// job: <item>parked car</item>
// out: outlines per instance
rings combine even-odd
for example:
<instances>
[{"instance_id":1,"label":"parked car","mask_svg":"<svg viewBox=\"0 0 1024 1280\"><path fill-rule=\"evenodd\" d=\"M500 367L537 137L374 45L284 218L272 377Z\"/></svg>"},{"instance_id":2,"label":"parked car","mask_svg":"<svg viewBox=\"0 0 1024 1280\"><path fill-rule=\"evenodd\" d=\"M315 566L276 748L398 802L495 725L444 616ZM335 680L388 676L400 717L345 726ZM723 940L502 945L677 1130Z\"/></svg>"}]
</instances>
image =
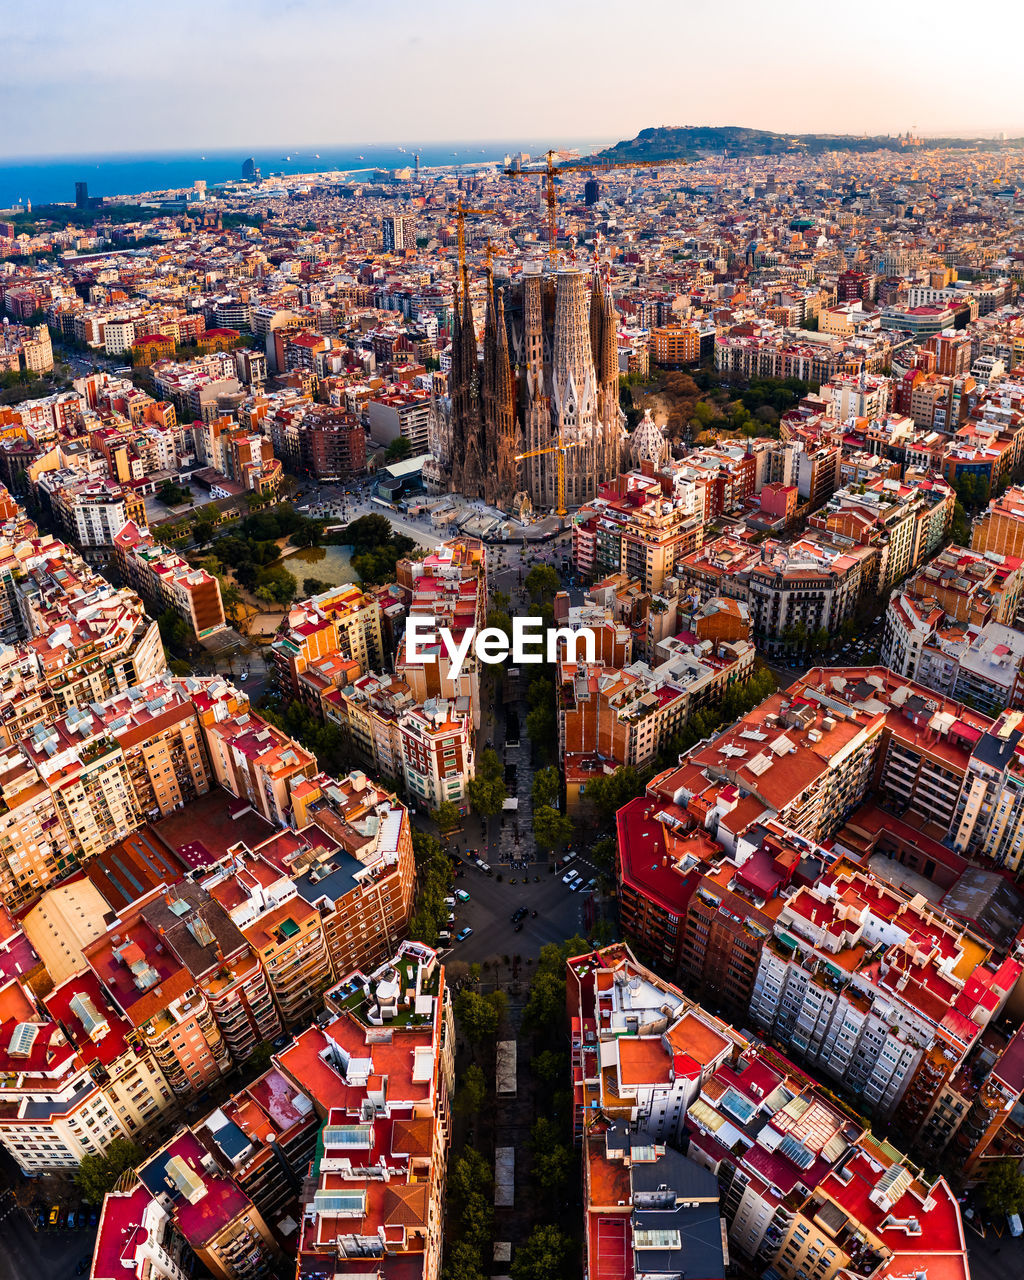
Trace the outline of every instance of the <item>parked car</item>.
<instances>
[{"instance_id":1,"label":"parked car","mask_svg":"<svg viewBox=\"0 0 1024 1280\"><path fill-rule=\"evenodd\" d=\"M470 894L463 890L458 890L455 896L459 901L464 903L470 901Z\"/></svg>"},{"instance_id":2,"label":"parked car","mask_svg":"<svg viewBox=\"0 0 1024 1280\"><path fill-rule=\"evenodd\" d=\"M69 1210L67 1215L66 1224L67 1229L74 1229L76 1225L76 1216L74 1210Z\"/></svg>"},{"instance_id":3,"label":"parked car","mask_svg":"<svg viewBox=\"0 0 1024 1280\"><path fill-rule=\"evenodd\" d=\"M562 880L564 884L568 885L572 882L576 875L574 871L571 870L563 875Z\"/></svg>"},{"instance_id":4,"label":"parked car","mask_svg":"<svg viewBox=\"0 0 1024 1280\"><path fill-rule=\"evenodd\" d=\"M573 891L577 891L583 883L583 878L581 875L577 875L570 883L569 888Z\"/></svg>"},{"instance_id":5,"label":"parked car","mask_svg":"<svg viewBox=\"0 0 1024 1280\"><path fill-rule=\"evenodd\" d=\"M456 937L456 941L459 942L463 941L473 934L473 930L470 926L465 926Z\"/></svg>"}]
</instances>

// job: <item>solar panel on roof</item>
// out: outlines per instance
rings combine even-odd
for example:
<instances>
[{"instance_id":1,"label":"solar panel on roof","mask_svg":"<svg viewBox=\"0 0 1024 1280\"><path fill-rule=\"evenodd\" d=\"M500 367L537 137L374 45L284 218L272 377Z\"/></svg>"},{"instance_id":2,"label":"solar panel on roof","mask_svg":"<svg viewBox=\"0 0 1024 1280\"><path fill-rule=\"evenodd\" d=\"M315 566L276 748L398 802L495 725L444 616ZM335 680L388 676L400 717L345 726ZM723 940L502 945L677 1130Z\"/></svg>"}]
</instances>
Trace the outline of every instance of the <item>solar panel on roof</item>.
<instances>
[{"instance_id":1,"label":"solar panel on roof","mask_svg":"<svg viewBox=\"0 0 1024 1280\"><path fill-rule=\"evenodd\" d=\"M791 1135L787 1135L780 1144L778 1150L801 1169L807 1169L814 1161L814 1155L800 1142Z\"/></svg>"},{"instance_id":2,"label":"solar panel on roof","mask_svg":"<svg viewBox=\"0 0 1024 1280\"><path fill-rule=\"evenodd\" d=\"M732 1088L728 1088L721 1098L719 1105L737 1118L743 1123L747 1123L755 1113L756 1108L751 1102Z\"/></svg>"},{"instance_id":3,"label":"solar panel on roof","mask_svg":"<svg viewBox=\"0 0 1024 1280\"><path fill-rule=\"evenodd\" d=\"M371 1126L367 1125L344 1126L330 1125L323 1130L323 1141L325 1148L345 1146L370 1148L371 1144Z\"/></svg>"},{"instance_id":4,"label":"solar panel on roof","mask_svg":"<svg viewBox=\"0 0 1024 1280\"><path fill-rule=\"evenodd\" d=\"M345 1194L317 1191L314 1196L313 1207L315 1213L364 1213L365 1199L365 1193L353 1193Z\"/></svg>"},{"instance_id":5,"label":"solar panel on roof","mask_svg":"<svg viewBox=\"0 0 1024 1280\"><path fill-rule=\"evenodd\" d=\"M28 1056L31 1050L39 1031L38 1024L25 1022L17 1025L12 1035L9 1047L9 1055L14 1056Z\"/></svg>"}]
</instances>

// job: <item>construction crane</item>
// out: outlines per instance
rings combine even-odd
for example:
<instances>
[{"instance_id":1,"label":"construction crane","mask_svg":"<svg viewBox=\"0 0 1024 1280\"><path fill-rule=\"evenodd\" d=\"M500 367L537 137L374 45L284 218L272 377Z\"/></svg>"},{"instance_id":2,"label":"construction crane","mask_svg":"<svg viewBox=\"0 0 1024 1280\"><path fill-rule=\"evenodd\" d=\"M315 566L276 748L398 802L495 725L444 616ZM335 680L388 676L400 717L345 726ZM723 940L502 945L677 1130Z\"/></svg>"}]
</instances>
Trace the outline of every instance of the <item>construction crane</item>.
<instances>
[{"instance_id":1,"label":"construction crane","mask_svg":"<svg viewBox=\"0 0 1024 1280\"><path fill-rule=\"evenodd\" d=\"M574 162L564 165L555 165L554 158L557 153L550 148L545 154L545 169L527 170L514 167L505 168L503 172L506 177L520 178L542 176L545 182L545 196L547 220L549 262L554 267L557 255L557 201L555 185L556 175L562 172L597 172L631 168L648 168L657 167L656 162L644 161L604 162ZM686 162L672 160L673 164Z\"/></svg>"},{"instance_id":2,"label":"construction crane","mask_svg":"<svg viewBox=\"0 0 1024 1280\"><path fill-rule=\"evenodd\" d=\"M583 442L564 442L560 432L557 444L540 449L525 452L515 456L515 461L519 462L527 459L557 453L557 503L556 514L560 517L566 516L565 497L565 456L568 450L579 447Z\"/></svg>"},{"instance_id":3,"label":"construction crane","mask_svg":"<svg viewBox=\"0 0 1024 1280\"><path fill-rule=\"evenodd\" d=\"M497 210L490 208L478 208L465 205L460 197L454 209L456 218L457 230L458 278L465 291L467 287L466 282L467 271L466 264L465 221L466 215L495 214Z\"/></svg>"}]
</instances>

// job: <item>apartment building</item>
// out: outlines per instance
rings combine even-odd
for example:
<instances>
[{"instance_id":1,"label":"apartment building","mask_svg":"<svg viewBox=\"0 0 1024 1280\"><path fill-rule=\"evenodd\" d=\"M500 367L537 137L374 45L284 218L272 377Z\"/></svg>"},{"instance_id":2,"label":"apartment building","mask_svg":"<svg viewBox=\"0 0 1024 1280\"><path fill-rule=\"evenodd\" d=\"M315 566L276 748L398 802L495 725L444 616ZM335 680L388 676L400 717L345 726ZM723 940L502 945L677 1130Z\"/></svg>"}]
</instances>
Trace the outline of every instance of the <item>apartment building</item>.
<instances>
[{"instance_id":1,"label":"apartment building","mask_svg":"<svg viewBox=\"0 0 1024 1280\"><path fill-rule=\"evenodd\" d=\"M226 623L218 579L204 569L194 569L181 556L156 542L145 525L141 527L129 520L114 537L114 558L124 583L135 589L157 615L169 609L180 616L196 639L202 640L225 628Z\"/></svg>"},{"instance_id":2,"label":"apartment building","mask_svg":"<svg viewBox=\"0 0 1024 1280\"><path fill-rule=\"evenodd\" d=\"M588 1174L604 1175L603 1195L608 1196L608 1166L592 1163L602 1150L606 1162L624 1141L615 1135L609 1151L607 1134L621 1131L636 1144L641 1175L673 1147L717 1179L731 1258L791 1280L830 1280L849 1273L874 1277L914 1274L927 1241L928 1263L951 1275L968 1276L963 1230L955 1197L942 1177L929 1185L898 1149L877 1140L822 1090L772 1049L752 1044L643 967L620 945L569 960L567 981L572 1043L572 1067L579 1139L584 1142L584 1186L594 1195ZM629 1183L619 1173L615 1200L628 1200ZM609 1230L604 1245L609 1254L620 1237ZM704 1258L699 1234L694 1258ZM620 1219L629 1204L614 1206ZM657 1185L667 1192L672 1180ZM627 1144L624 1163L631 1165Z\"/></svg>"},{"instance_id":3,"label":"apartment building","mask_svg":"<svg viewBox=\"0 0 1024 1280\"><path fill-rule=\"evenodd\" d=\"M168 1082L153 1052L134 1043L131 1024L112 1004L92 973L78 973L53 990L41 1006L19 980L9 981L0 993L0 1056L4 1065L0 1079L0 1142L26 1175L75 1168L85 1154L101 1154L115 1137L136 1140L143 1132L169 1117L175 1104Z\"/></svg>"},{"instance_id":4,"label":"apartment building","mask_svg":"<svg viewBox=\"0 0 1024 1280\"><path fill-rule=\"evenodd\" d=\"M584 1224L587 1275L604 1276L613 1270L631 1280L651 1274L683 1274L703 1280L723 1280L725 1273L724 1223L720 1215L718 1183L712 1174L667 1144L655 1142L647 1130L598 1117L586 1134L583 1155Z\"/></svg>"},{"instance_id":5,"label":"apartment building","mask_svg":"<svg viewBox=\"0 0 1024 1280\"><path fill-rule=\"evenodd\" d=\"M301 403L278 409L269 417L270 435L275 453L294 474L311 476L321 483L344 482L364 472L366 467L366 433L356 416L344 408Z\"/></svg>"},{"instance_id":6,"label":"apartment building","mask_svg":"<svg viewBox=\"0 0 1024 1280\"><path fill-rule=\"evenodd\" d=\"M559 666L557 705L560 758L567 763L575 758L596 755L609 764L641 766L649 762L700 707L715 702L730 685L743 683L753 671L755 648L745 639L718 642L692 640L685 635L662 641L656 649L662 660L653 668L640 660L618 669L598 663L563 661Z\"/></svg>"},{"instance_id":7,"label":"apartment building","mask_svg":"<svg viewBox=\"0 0 1024 1280\"><path fill-rule=\"evenodd\" d=\"M853 1094L872 1115L892 1116L928 1049L939 1045L956 1064L964 1060L989 1022L997 1017L1021 972L1020 964L986 971L987 950L961 926L957 928L920 898L909 898L869 874L839 863L812 887L801 887L789 897L777 918L773 939L764 947L749 1007L750 1022Z\"/></svg>"},{"instance_id":8,"label":"apartment building","mask_svg":"<svg viewBox=\"0 0 1024 1280\"><path fill-rule=\"evenodd\" d=\"M971 549L981 554L993 552L1001 556L1024 558L1024 487L1010 486L1002 494L992 498L987 508L975 521L972 528Z\"/></svg>"},{"instance_id":9,"label":"apartment building","mask_svg":"<svg viewBox=\"0 0 1024 1280\"><path fill-rule=\"evenodd\" d=\"M650 333L649 342L650 359L658 366L668 368L678 368L699 363L701 355L701 332L692 326L672 325L655 327Z\"/></svg>"},{"instance_id":10,"label":"apartment building","mask_svg":"<svg viewBox=\"0 0 1024 1280\"><path fill-rule=\"evenodd\" d=\"M454 1083L454 1027L444 971L435 953L421 944L406 942L381 966L370 972L353 971L326 996L335 1018L301 1033L275 1060L281 1072L311 1099L322 1126L316 1152L302 1195L298 1245L299 1272L327 1271L342 1277L364 1275L368 1264L385 1271L404 1267L423 1280L438 1280L444 1233L444 1199Z\"/></svg>"},{"instance_id":11,"label":"apartment building","mask_svg":"<svg viewBox=\"0 0 1024 1280\"><path fill-rule=\"evenodd\" d=\"M114 1191L105 1196L99 1222L90 1273L90 1280L125 1280L127 1270L132 1270L136 1280L187 1280L188 1256L175 1230L171 1214L144 1186L138 1185L129 1191Z\"/></svg>"},{"instance_id":12,"label":"apartment building","mask_svg":"<svg viewBox=\"0 0 1024 1280\"><path fill-rule=\"evenodd\" d=\"M396 779L403 776L402 739L398 726L402 716L417 705L406 680L370 672L354 679L351 684L326 690L321 696L321 713L326 720L337 725L345 735L354 753L376 777Z\"/></svg>"},{"instance_id":13,"label":"apartment building","mask_svg":"<svg viewBox=\"0 0 1024 1280\"><path fill-rule=\"evenodd\" d=\"M704 526L703 487L685 480L677 486L654 475L630 472L599 488L597 499L581 508L572 519L573 559L580 574L599 579L618 572L640 580L647 591L660 592L666 580L675 574L677 561L702 547Z\"/></svg>"},{"instance_id":14,"label":"apartment building","mask_svg":"<svg viewBox=\"0 0 1024 1280\"><path fill-rule=\"evenodd\" d=\"M292 1027L307 1023L321 1007L323 991L332 984L334 977L323 924L319 911L295 891L291 897L262 911L253 922L244 926L244 935L259 958L284 1025Z\"/></svg>"},{"instance_id":15,"label":"apartment building","mask_svg":"<svg viewBox=\"0 0 1024 1280\"><path fill-rule=\"evenodd\" d=\"M754 635L761 647L771 654L783 653L795 642L805 645L811 637L827 633L834 636L853 615L872 574L875 558L870 548L826 536L802 538L791 544L768 542L762 545L760 560L750 568L747 583L747 598Z\"/></svg>"},{"instance_id":16,"label":"apartment building","mask_svg":"<svg viewBox=\"0 0 1024 1280\"><path fill-rule=\"evenodd\" d=\"M429 439L431 404L429 394L417 391L395 392L370 398L366 406L370 437L378 446L387 446L399 437L408 440L413 455L429 453Z\"/></svg>"},{"instance_id":17,"label":"apartment building","mask_svg":"<svg viewBox=\"0 0 1024 1280\"><path fill-rule=\"evenodd\" d=\"M85 478L74 472L58 471L41 473L36 488L41 501L47 502L65 534L88 557L104 557L112 553L117 533L130 520L145 522L145 501L133 489L109 480Z\"/></svg>"},{"instance_id":18,"label":"apartment building","mask_svg":"<svg viewBox=\"0 0 1024 1280\"><path fill-rule=\"evenodd\" d=\"M949 483L937 476L921 474L909 469L902 481L880 478L861 488L840 490L831 497L825 507L809 519L809 529L825 531L849 542L876 548L878 554L876 575L872 587L880 593L886 592L935 553L947 534L952 522L955 494Z\"/></svg>"},{"instance_id":19,"label":"apartment building","mask_svg":"<svg viewBox=\"0 0 1024 1280\"><path fill-rule=\"evenodd\" d=\"M881 650L882 661L896 671L992 715L1020 700L1020 670L1024 653L1015 624L1021 604L1024 563L1018 558L948 546L920 569L890 599L886 613Z\"/></svg>"},{"instance_id":20,"label":"apartment building","mask_svg":"<svg viewBox=\"0 0 1024 1280\"><path fill-rule=\"evenodd\" d=\"M446 699L432 697L404 712L398 722L397 729L404 782L409 794L429 810L435 810L443 802L451 802L464 814L469 812L468 783L475 775L475 757L469 700L464 698L452 703Z\"/></svg>"},{"instance_id":21,"label":"apartment building","mask_svg":"<svg viewBox=\"0 0 1024 1280\"><path fill-rule=\"evenodd\" d=\"M294 820L292 791L304 779L315 777L317 770L315 757L274 727L252 715L246 707L231 712L220 702L210 717L203 717L204 734L213 775L219 784L236 796L247 798L257 812L274 826L290 826Z\"/></svg>"},{"instance_id":22,"label":"apartment building","mask_svg":"<svg viewBox=\"0 0 1024 1280\"><path fill-rule=\"evenodd\" d=\"M456 539L443 544L421 560L399 561L396 567L396 578L409 614L430 617L437 629L448 627L455 644L459 643L467 628L476 628L477 635L486 625L487 594L486 587L486 547L476 539ZM408 684L416 702L422 705L432 698L440 698L459 706L461 700L468 700L474 729L480 726L479 660L473 648L467 653L458 677L452 677L452 662L448 651L439 641L424 647L431 659L409 660L403 652L396 659L396 671Z\"/></svg>"},{"instance_id":23,"label":"apartment building","mask_svg":"<svg viewBox=\"0 0 1024 1280\"><path fill-rule=\"evenodd\" d=\"M158 926L152 927L143 914L144 900L83 951L84 957L115 1006L131 1025L136 1038L151 1051L175 1094L184 1095L199 1092L219 1078L231 1066L228 1049L207 998L189 968L164 941ZM197 945L215 950L211 943L197 940Z\"/></svg>"},{"instance_id":24,"label":"apartment building","mask_svg":"<svg viewBox=\"0 0 1024 1280\"><path fill-rule=\"evenodd\" d=\"M143 1193L168 1211L176 1234L186 1243L191 1260L197 1261L219 1280L246 1280L266 1274L270 1266L281 1259L281 1249L259 1210L242 1190L229 1168L217 1161L194 1133L186 1128L137 1169Z\"/></svg>"},{"instance_id":25,"label":"apartment building","mask_svg":"<svg viewBox=\"0 0 1024 1280\"><path fill-rule=\"evenodd\" d=\"M150 895L138 905L140 919L160 937L164 946L188 971L206 1002L233 1062L242 1064L257 1045L275 1037L282 1028L275 1006L276 996L272 972L257 944L238 925L219 897L185 879L163 892Z\"/></svg>"},{"instance_id":26,"label":"apartment building","mask_svg":"<svg viewBox=\"0 0 1024 1280\"><path fill-rule=\"evenodd\" d=\"M334 974L346 973L356 968L371 969L392 954L406 933L413 908L416 875L409 812L393 795L358 770L338 780L322 779L298 785L295 794L299 831L287 841L295 846L285 856L300 896L319 910Z\"/></svg>"},{"instance_id":27,"label":"apartment building","mask_svg":"<svg viewBox=\"0 0 1024 1280\"><path fill-rule=\"evenodd\" d=\"M375 596L352 585L347 584L331 589L291 609L272 646L271 652L279 680L295 694L299 693L299 679L312 662L339 653L357 663L362 674L384 665L380 607Z\"/></svg>"},{"instance_id":28,"label":"apartment building","mask_svg":"<svg viewBox=\"0 0 1024 1280\"><path fill-rule=\"evenodd\" d=\"M1016 872L1024 855L1024 805L1021 801L1024 772L1020 749L1024 713L1018 710L1006 711L980 735L970 758L951 831L954 849L990 859L995 864Z\"/></svg>"}]
</instances>

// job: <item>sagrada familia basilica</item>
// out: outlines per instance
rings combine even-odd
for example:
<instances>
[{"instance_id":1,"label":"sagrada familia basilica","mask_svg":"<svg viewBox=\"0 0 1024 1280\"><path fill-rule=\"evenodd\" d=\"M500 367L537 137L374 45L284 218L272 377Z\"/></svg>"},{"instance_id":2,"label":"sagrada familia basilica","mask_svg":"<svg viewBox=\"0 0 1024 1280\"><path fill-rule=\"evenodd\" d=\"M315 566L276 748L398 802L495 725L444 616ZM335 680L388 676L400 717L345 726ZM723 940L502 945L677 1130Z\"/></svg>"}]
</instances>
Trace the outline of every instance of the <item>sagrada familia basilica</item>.
<instances>
[{"instance_id":1,"label":"sagrada familia basilica","mask_svg":"<svg viewBox=\"0 0 1024 1280\"><path fill-rule=\"evenodd\" d=\"M488 280L481 362L469 294L464 281L461 298L456 301L447 396L435 396L432 406L431 458L423 477L432 490L456 492L517 513L530 508L553 509L558 505L558 460L564 459L564 504L571 509L595 498L599 485L618 475L625 441L625 419L619 406L617 315L610 291L595 273L569 266L546 276L536 264L528 264L517 284L498 289Z\"/></svg>"}]
</instances>

